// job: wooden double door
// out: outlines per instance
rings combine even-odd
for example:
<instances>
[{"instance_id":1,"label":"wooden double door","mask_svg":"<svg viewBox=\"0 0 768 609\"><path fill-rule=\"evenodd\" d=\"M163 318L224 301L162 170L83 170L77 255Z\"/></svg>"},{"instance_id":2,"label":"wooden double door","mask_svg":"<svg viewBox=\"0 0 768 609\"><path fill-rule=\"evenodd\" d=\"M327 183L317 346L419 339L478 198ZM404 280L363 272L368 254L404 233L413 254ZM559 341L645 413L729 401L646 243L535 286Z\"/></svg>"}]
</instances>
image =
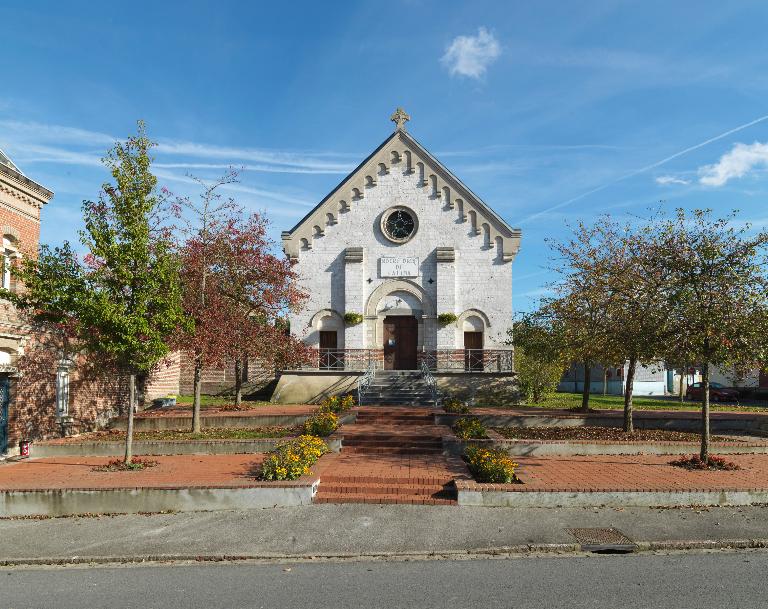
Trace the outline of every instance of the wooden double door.
<instances>
[{"instance_id":1,"label":"wooden double door","mask_svg":"<svg viewBox=\"0 0 768 609\"><path fill-rule=\"evenodd\" d=\"M418 322L415 316L386 316L383 324L384 356L384 370L414 370L418 369L417 362Z\"/></svg>"},{"instance_id":2,"label":"wooden double door","mask_svg":"<svg viewBox=\"0 0 768 609\"><path fill-rule=\"evenodd\" d=\"M483 332L469 331L464 331L465 362L465 371L484 371L483 350Z\"/></svg>"}]
</instances>

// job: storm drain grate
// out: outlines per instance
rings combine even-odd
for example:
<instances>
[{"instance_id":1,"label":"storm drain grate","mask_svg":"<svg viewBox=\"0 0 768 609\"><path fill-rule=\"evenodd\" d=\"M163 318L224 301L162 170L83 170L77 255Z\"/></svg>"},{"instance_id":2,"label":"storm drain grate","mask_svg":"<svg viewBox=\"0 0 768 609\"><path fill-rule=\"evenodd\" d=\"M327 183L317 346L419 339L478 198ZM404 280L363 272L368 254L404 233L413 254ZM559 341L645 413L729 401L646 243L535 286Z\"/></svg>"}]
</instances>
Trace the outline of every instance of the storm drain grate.
<instances>
[{"instance_id":1,"label":"storm drain grate","mask_svg":"<svg viewBox=\"0 0 768 609\"><path fill-rule=\"evenodd\" d=\"M571 535L581 544L582 550L592 552L603 552L608 553L612 552L623 553L634 552L637 548L635 543L619 530L614 528L575 528L565 530Z\"/></svg>"}]
</instances>

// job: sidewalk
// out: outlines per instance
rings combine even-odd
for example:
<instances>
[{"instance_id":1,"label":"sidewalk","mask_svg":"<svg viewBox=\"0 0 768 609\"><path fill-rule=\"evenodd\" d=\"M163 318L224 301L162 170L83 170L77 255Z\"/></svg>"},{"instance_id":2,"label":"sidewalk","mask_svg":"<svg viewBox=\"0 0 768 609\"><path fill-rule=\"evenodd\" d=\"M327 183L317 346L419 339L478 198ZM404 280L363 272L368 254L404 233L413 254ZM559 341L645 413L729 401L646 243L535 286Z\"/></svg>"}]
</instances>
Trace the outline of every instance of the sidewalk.
<instances>
[{"instance_id":1,"label":"sidewalk","mask_svg":"<svg viewBox=\"0 0 768 609\"><path fill-rule=\"evenodd\" d=\"M349 505L324 505L258 510L78 518L0 520L0 561L88 560L207 559L218 557L253 558L283 556L305 557L379 555L504 552L506 548L521 551L532 545L534 550L578 551L579 547L566 528L615 527L647 549L714 545L734 540L758 545L768 537L768 511L763 507L692 509L611 508L581 509L434 507L353 504Z\"/></svg>"}]
</instances>

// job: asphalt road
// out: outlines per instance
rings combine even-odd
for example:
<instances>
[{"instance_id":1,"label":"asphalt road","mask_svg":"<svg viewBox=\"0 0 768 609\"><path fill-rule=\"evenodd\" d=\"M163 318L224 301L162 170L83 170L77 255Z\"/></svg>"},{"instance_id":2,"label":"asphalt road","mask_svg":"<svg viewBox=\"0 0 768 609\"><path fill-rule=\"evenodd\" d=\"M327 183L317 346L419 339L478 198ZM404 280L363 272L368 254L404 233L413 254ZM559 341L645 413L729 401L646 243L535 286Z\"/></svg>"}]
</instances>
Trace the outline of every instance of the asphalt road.
<instances>
[{"instance_id":1,"label":"asphalt road","mask_svg":"<svg viewBox=\"0 0 768 609\"><path fill-rule=\"evenodd\" d=\"M693 609L736 607L740 609L763 608L768 604L768 553L759 551L739 552L514 558L453 561L308 563L278 564L233 563L87 568L17 568L0 570L0 605L4 608L48 608L129 607L174 609L235 607L294 608L300 607L344 609L418 607L424 609L451 607L570 609L575 607Z\"/></svg>"}]
</instances>

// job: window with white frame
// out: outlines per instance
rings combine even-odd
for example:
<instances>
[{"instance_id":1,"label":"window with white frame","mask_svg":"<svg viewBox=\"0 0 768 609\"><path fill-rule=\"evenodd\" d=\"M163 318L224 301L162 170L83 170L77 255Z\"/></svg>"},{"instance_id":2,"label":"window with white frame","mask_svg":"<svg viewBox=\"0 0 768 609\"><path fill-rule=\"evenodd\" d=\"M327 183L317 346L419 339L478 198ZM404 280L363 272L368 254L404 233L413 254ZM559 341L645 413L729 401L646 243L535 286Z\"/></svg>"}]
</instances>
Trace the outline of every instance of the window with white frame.
<instances>
[{"instance_id":1,"label":"window with white frame","mask_svg":"<svg viewBox=\"0 0 768 609\"><path fill-rule=\"evenodd\" d=\"M56 414L60 417L68 415L69 409L69 369L68 364L61 364L57 370L56 383Z\"/></svg>"},{"instance_id":2,"label":"window with white frame","mask_svg":"<svg viewBox=\"0 0 768 609\"><path fill-rule=\"evenodd\" d=\"M2 287L6 289L11 289L11 268L14 259L18 257L18 251L15 246L14 241L7 234L3 237L2 260Z\"/></svg>"}]
</instances>

